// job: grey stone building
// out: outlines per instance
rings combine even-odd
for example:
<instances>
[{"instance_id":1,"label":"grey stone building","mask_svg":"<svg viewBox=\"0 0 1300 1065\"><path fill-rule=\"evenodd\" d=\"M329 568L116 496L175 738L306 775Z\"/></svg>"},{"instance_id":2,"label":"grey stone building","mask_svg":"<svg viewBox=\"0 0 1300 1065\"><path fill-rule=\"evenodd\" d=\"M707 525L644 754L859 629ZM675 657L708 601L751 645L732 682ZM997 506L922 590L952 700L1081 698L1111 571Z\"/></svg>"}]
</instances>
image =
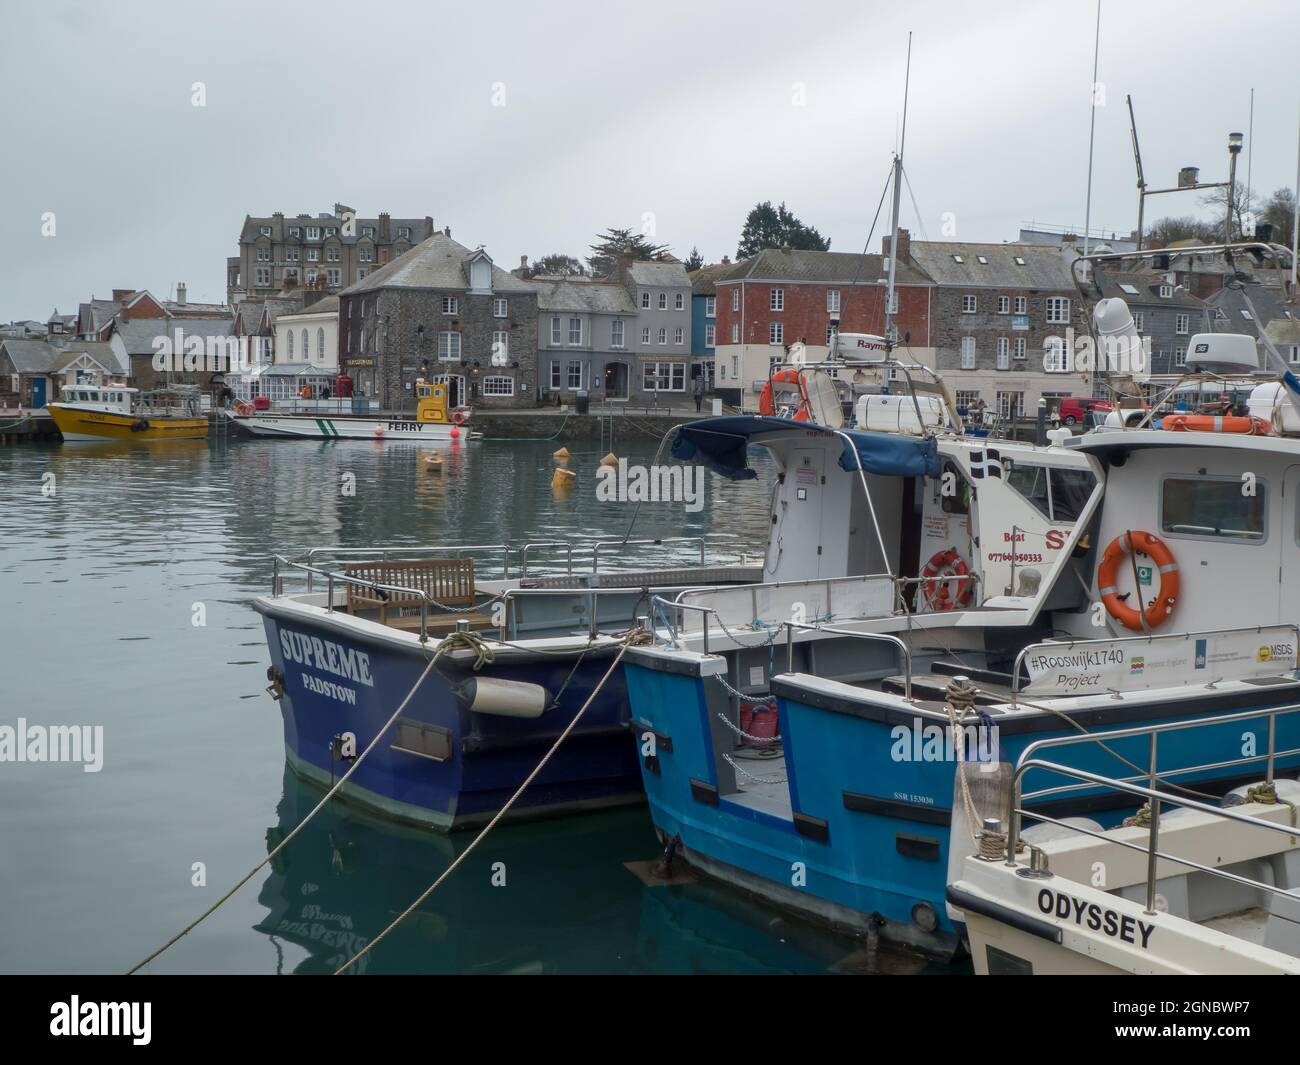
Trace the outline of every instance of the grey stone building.
<instances>
[{"instance_id":1,"label":"grey stone building","mask_svg":"<svg viewBox=\"0 0 1300 1065\"><path fill-rule=\"evenodd\" d=\"M936 368L949 384L960 407L970 407L978 401L1005 416L1032 415L1040 399L1091 394L1090 378L1083 374L1048 372L1044 359L1045 344L1054 337L1064 340L1069 327L1078 335L1086 331L1086 318L1068 264L1074 252L1042 245L912 241L906 230L900 230L899 256L932 278L931 338Z\"/></svg>"},{"instance_id":2,"label":"grey stone building","mask_svg":"<svg viewBox=\"0 0 1300 1065\"><path fill-rule=\"evenodd\" d=\"M1214 308L1182 287L1173 273L1123 272L1099 268L1094 270L1091 292L1093 298L1123 298L1128 306L1139 334L1150 342L1151 364L1148 373L1154 383L1171 382L1185 372L1185 362L1189 339L1192 334L1212 331Z\"/></svg>"},{"instance_id":3,"label":"grey stone building","mask_svg":"<svg viewBox=\"0 0 1300 1065\"><path fill-rule=\"evenodd\" d=\"M538 277L529 282L538 291L538 358L542 393L548 402L574 401L578 390L587 390L593 402L626 400L639 391L632 387L638 382L629 343L638 327L639 315L632 295L625 285L611 281L600 281L584 277L554 278Z\"/></svg>"},{"instance_id":4,"label":"grey stone building","mask_svg":"<svg viewBox=\"0 0 1300 1065\"><path fill-rule=\"evenodd\" d=\"M676 261L666 262L623 262L619 264L619 279L631 296L638 317L627 338L629 350L633 357L626 398L654 399L657 392L664 402L683 402L690 390L692 283L683 265Z\"/></svg>"},{"instance_id":5,"label":"grey stone building","mask_svg":"<svg viewBox=\"0 0 1300 1065\"><path fill-rule=\"evenodd\" d=\"M472 250L451 239L450 230L435 234L340 293L340 368L354 379L355 387L388 409L411 407L415 378L446 378L454 405L468 404L483 408L532 408L539 402L537 352L538 326L537 289L497 267L483 249Z\"/></svg>"},{"instance_id":6,"label":"grey stone building","mask_svg":"<svg viewBox=\"0 0 1300 1065\"><path fill-rule=\"evenodd\" d=\"M233 305L243 297L260 298L322 278L331 294L363 279L371 272L396 259L434 233L432 218L393 218L385 212L374 218L360 218L345 204L335 204L332 213L285 215L279 211L268 217L247 216L240 232L238 254L227 259L227 302Z\"/></svg>"}]
</instances>

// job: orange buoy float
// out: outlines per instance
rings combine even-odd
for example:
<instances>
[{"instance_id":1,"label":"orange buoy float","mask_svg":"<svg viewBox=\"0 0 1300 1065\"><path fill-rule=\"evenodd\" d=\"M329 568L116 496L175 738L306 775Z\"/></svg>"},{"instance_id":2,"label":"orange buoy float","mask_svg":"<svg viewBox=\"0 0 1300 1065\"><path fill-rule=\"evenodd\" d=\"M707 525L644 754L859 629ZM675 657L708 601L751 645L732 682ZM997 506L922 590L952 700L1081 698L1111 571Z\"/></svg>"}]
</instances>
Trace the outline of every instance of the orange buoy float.
<instances>
[{"instance_id":1,"label":"orange buoy float","mask_svg":"<svg viewBox=\"0 0 1300 1065\"><path fill-rule=\"evenodd\" d=\"M966 606L971 600L974 590L974 581L970 579L958 579L958 590L955 595L951 594L948 581L953 578L969 578L970 570L962 556L953 548L936 553L929 561L921 574L926 579L922 585L926 605L933 611L944 611Z\"/></svg>"},{"instance_id":2,"label":"orange buoy float","mask_svg":"<svg viewBox=\"0 0 1300 1065\"><path fill-rule=\"evenodd\" d=\"M1161 418L1160 429L1167 431L1184 431L1219 432L1252 435L1269 435L1270 427L1266 421L1250 416L1230 416L1174 414Z\"/></svg>"},{"instance_id":3,"label":"orange buoy float","mask_svg":"<svg viewBox=\"0 0 1300 1065\"><path fill-rule=\"evenodd\" d=\"M1129 531L1115 538L1105 549L1097 574L1098 589L1108 614L1131 631L1140 632L1157 628L1165 622L1172 613L1180 590L1179 567L1169 547L1156 535L1141 531ZM1160 575L1159 594L1143 612L1129 606L1119 597L1116 583L1119 567L1131 550L1148 555L1158 568ZM1137 592L1139 604L1141 600L1140 587Z\"/></svg>"},{"instance_id":4,"label":"orange buoy float","mask_svg":"<svg viewBox=\"0 0 1300 1065\"><path fill-rule=\"evenodd\" d=\"M789 369L772 374L762 391L759 400L759 414L772 417L777 411L773 393L773 384L792 384L796 386L800 397L799 407L793 416L794 421L809 421L809 409L808 398L800 377L800 371Z\"/></svg>"}]
</instances>

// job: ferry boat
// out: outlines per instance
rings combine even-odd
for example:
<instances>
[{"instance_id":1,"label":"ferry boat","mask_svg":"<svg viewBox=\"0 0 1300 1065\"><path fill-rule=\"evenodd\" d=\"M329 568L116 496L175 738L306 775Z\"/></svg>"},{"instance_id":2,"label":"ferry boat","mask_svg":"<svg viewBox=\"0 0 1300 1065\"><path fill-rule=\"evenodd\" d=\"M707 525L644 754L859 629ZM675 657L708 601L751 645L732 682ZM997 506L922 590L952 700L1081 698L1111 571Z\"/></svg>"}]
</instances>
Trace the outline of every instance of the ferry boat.
<instances>
[{"instance_id":1,"label":"ferry boat","mask_svg":"<svg viewBox=\"0 0 1300 1065\"><path fill-rule=\"evenodd\" d=\"M397 440L443 444L469 436L469 422L473 411L467 407L449 408L446 384L417 379L414 388L418 408L414 418L394 414L377 417L358 416L331 413L291 414L256 410L252 403L242 402L225 412L238 428L258 437L329 439Z\"/></svg>"},{"instance_id":2,"label":"ferry boat","mask_svg":"<svg viewBox=\"0 0 1300 1065\"><path fill-rule=\"evenodd\" d=\"M679 429L672 454L733 478L748 478L747 445L767 448L781 470L772 505L773 536L764 572L776 580L755 590L694 590L655 602L666 621L654 647L629 648L624 668L652 816L668 856L786 908L865 934L880 934L944 954L959 950L964 928L945 902L948 865L964 857L946 831L962 798L953 789L954 747L993 766L1041 738L1266 709L1300 700L1296 667L1300 473L1300 385L1290 373L1260 375L1253 338L1207 333L1190 337L1187 378L1247 372L1247 348L1255 371L1248 432L1171 418L1156 427L1154 410L1116 410L1106 426L1077 438L1067 429L1052 431L1048 446L964 435L958 418L943 430L916 427L911 440L761 418L708 419ZM1264 724L1233 724L1174 734L1161 748L1160 774L1205 766L1176 784L1218 794L1250 781L1240 765L1218 764L1206 753L1232 743L1265 745ZM1127 737L1062 753L1071 766L1102 774L1144 764L1144 742ZM1106 816L1115 800L1085 788L1048 803L1048 814ZM1300 765L1300 721L1278 720L1279 768ZM1135 332L1123 303L1108 301L1104 320ZM1026 783L1041 791L1054 779L1036 768Z\"/></svg>"},{"instance_id":3,"label":"ferry boat","mask_svg":"<svg viewBox=\"0 0 1300 1065\"><path fill-rule=\"evenodd\" d=\"M192 390L164 389L142 395L139 389L122 385L75 384L63 386L61 401L48 404L48 411L65 441L139 440L149 441L207 438L209 421L201 414L197 392Z\"/></svg>"},{"instance_id":4,"label":"ferry boat","mask_svg":"<svg viewBox=\"0 0 1300 1065\"><path fill-rule=\"evenodd\" d=\"M1271 745L1246 758L1239 743L1220 749L1217 757L1267 774L1255 783L1232 790L1220 804L1143 779L1110 778L1076 771L1056 755L1062 745L1090 742L1070 738L1032 744L994 787L972 780L970 814L979 820L974 826L961 816L953 818L954 851L966 850L964 837L974 831L982 846L955 866L946 896L964 922L977 975L1113 974L1300 975L1300 840L1294 823L1300 780L1272 775L1279 750ZM1068 788L1100 787L1133 809L1133 816L1108 829L1092 818L1035 819L1036 796L1021 787L1031 768L1047 769ZM1264 725L1271 738L1280 722L1300 713L1295 704L1253 718L1240 715L1197 722L1191 729ZM1164 724L1129 731L1155 749L1189 726Z\"/></svg>"}]
</instances>

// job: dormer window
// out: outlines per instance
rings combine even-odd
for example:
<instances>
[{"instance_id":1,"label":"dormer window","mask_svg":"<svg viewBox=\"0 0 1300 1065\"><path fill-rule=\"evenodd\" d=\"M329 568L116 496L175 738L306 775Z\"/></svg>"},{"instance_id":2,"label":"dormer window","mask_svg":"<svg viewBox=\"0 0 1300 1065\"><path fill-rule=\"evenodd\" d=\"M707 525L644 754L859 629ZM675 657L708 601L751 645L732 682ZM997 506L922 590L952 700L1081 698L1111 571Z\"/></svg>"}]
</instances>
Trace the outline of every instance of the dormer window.
<instances>
[{"instance_id":1,"label":"dormer window","mask_svg":"<svg viewBox=\"0 0 1300 1065\"><path fill-rule=\"evenodd\" d=\"M1172 298L1174 290L1171 285L1163 284L1159 286L1159 297L1165 299Z\"/></svg>"},{"instance_id":2,"label":"dormer window","mask_svg":"<svg viewBox=\"0 0 1300 1065\"><path fill-rule=\"evenodd\" d=\"M372 226L362 226L362 236L371 238L373 239L376 235L376 229Z\"/></svg>"},{"instance_id":3,"label":"dormer window","mask_svg":"<svg viewBox=\"0 0 1300 1065\"><path fill-rule=\"evenodd\" d=\"M301 227L290 227L289 234L291 237L298 238L301 236Z\"/></svg>"},{"instance_id":4,"label":"dormer window","mask_svg":"<svg viewBox=\"0 0 1300 1065\"><path fill-rule=\"evenodd\" d=\"M262 226L259 231L262 236L270 237L272 234L272 228L269 226Z\"/></svg>"},{"instance_id":5,"label":"dormer window","mask_svg":"<svg viewBox=\"0 0 1300 1065\"><path fill-rule=\"evenodd\" d=\"M319 227L307 227L306 232L306 239L311 240L319 240L320 238L321 232Z\"/></svg>"},{"instance_id":6,"label":"dormer window","mask_svg":"<svg viewBox=\"0 0 1300 1065\"><path fill-rule=\"evenodd\" d=\"M409 239L411 232L410 227L398 227L397 233L400 238Z\"/></svg>"},{"instance_id":7,"label":"dormer window","mask_svg":"<svg viewBox=\"0 0 1300 1065\"><path fill-rule=\"evenodd\" d=\"M325 230L325 235L328 237L335 237L337 234L337 227L327 227Z\"/></svg>"}]
</instances>

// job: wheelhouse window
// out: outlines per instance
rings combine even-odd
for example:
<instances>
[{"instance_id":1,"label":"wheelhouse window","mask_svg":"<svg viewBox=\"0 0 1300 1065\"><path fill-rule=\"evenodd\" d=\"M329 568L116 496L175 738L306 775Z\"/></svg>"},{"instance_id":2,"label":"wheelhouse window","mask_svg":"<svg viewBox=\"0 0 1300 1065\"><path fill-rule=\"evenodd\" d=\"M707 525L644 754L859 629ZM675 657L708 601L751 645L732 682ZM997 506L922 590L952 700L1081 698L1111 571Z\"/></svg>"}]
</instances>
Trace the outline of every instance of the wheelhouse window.
<instances>
[{"instance_id":1,"label":"wheelhouse window","mask_svg":"<svg viewBox=\"0 0 1300 1065\"><path fill-rule=\"evenodd\" d=\"M1241 480L1236 478L1199 477L1195 478L1167 477L1161 485L1161 530L1168 534L1259 543L1266 539L1266 486L1256 481L1253 495L1243 494Z\"/></svg>"},{"instance_id":2,"label":"wheelhouse window","mask_svg":"<svg viewBox=\"0 0 1300 1065\"><path fill-rule=\"evenodd\" d=\"M1097 483L1091 470L1055 467L1016 462L1012 466L1006 482L1053 523L1072 524L1077 521Z\"/></svg>"}]
</instances>

